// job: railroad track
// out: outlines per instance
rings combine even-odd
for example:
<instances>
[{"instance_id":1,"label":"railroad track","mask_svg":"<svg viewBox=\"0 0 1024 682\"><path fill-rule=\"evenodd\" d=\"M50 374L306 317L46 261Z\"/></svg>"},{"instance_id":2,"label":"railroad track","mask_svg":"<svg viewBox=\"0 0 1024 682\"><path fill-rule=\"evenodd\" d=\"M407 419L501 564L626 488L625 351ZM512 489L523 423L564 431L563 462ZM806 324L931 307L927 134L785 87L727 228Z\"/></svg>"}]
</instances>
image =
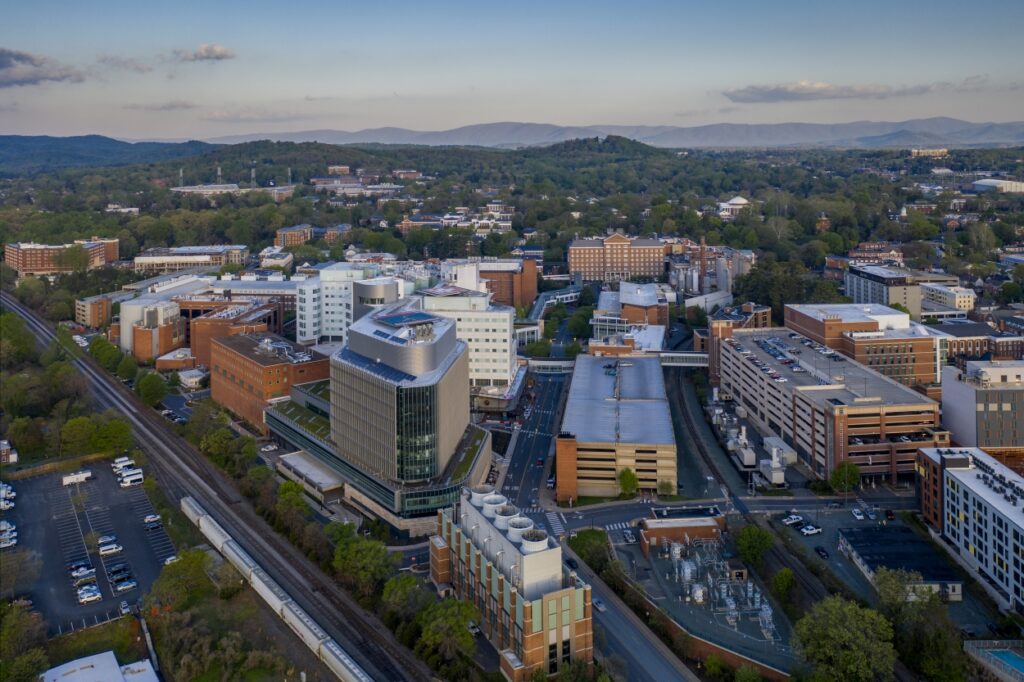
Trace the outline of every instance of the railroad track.
<instances>
[{"instance_id":1,"label":"railroad track","mask_svg":"<svg viewBox=\"0 0 1024 682\"><path fill-rule=\"evenodd\" d=\"M796 579L803 587L812 599L818 601L828 597L829 593L821 581L811 574L807 568L800 560L777 545L773 545L767 554L779 563L792 571ZM685 403L680 408L687 426L691 433L693 441L701 458L718 479L724 485L726 480L714 459L709 454L702 439L699 434L692 413ZM756 523L752 513L748 510L737 505L744 520L750 523ZM683 387L679 386L680 398L683 403L687 401ZM682 370L675 370L680 372L677 376L677 381L682 382Z\"/></svg>"},{"instance_id":2,"label":"railroad track","mask_svg":"<svg viewBox=\"0 0 1024 682\"><path fill-rule=\"evenodd\" d=\"M260 559L271 576L289 589L295 601L321 624L355 660L377 680L429 680L430 671L406 649L396 642L376 617L366 611L298 550L266 525L230 482L189 444L176 434L131 392L94 365L92 358L84 357L74 361L91 386L93 396L101 405L121 411L132 425L139 443L150 455L148 461L165 491L176 503L186 494L194 496L223 527L230 532L244 549ZM54 332L31 311L4 292L0 297L5 306L22 316L37 339L46 343L55 338Z\"/></svg>"}]
</instances>

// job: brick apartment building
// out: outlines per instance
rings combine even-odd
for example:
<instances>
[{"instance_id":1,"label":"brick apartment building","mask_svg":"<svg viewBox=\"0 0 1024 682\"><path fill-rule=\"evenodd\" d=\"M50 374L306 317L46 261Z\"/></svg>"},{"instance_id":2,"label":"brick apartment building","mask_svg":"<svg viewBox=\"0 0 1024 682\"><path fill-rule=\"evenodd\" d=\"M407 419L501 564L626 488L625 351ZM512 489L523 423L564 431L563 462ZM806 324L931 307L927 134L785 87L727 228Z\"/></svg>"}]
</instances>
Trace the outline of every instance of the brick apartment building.
<instances>
[{"instance_id":1,"label":"brick apartment building","mask_svg":"<svg viewBox=\"0 0 1024 682\"><path fill-rule=\"evenodd\" d=\"M307 224L303 224L280 228L276 231L275 236L274 245L280 247L298 246L307 243L313 239L313 229L311 225Z\"/></svg>"},{"instance_id":2,"label":"brick apartment building","mask_svg":"<svg viewBox=\"0 0 1024 682\"><path fill-rule=\"evenodd\" d=\"M53 275L71 272L74 268L67 260L68 250L81 246L87 257L86 269L93 269L117 260L119 240L94 238L94 240L77 240L74 244L52 245L24 242L6 244L4 248L4 259L7 265L18 272L18 276L33 275Z\"/></svg>"},{"instance_id":3,"label":"brick apartment building","mask_svg":"<svg viewBox=\"0 0 1024 682\"><path fill-rule=\"evenodd\" d=\"M626 281L636 278L658 278L665 272L665 247L659 239L632 238L616 233L604 238L586 239L576 239L570 245L568 251L569 274L579 274L585 281Z\"/></svg>"},{"instance_id":4,"label":"brick apartment building","mask_svg":"<svg viewBox=\"0 0 1024 682\"><path fill-rule=\"evenodd\" d=\"M245 421L263 435L269 433L264 418L264 410L272 399L289 397L291 386L326 379L329 375L329 358L319 353L305 349L277 335L265 334L244 334L215 338L211 342L210 378L211 396L214 401Z\"/></svg>"}]
</instances>

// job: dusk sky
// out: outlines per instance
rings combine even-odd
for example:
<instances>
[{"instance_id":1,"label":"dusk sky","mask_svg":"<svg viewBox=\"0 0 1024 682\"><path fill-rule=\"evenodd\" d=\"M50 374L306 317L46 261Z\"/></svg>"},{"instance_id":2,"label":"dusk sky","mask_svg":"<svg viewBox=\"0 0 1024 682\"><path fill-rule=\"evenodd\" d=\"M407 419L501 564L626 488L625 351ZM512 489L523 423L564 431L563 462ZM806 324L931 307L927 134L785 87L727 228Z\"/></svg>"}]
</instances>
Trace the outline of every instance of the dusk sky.
<instances>
[{"instance_id":1,"label":"dusk sky","mask_svg":"<svg viewBox=\"0 0 1024 682\"><path fill-rule=\"evenodd\" d=\"M1024 121L1024 3L1019 0L818 2L505 2L288 3L279 1L69 2L37 1L5 4L0 30L0 133L66 135L96 133L129 139L206 138L240 133L398 126L429 131L503 120L575 125L598 124L698 125L710 123L835 122L950 116L973 121Z\"/></svg>"}]
</instances>

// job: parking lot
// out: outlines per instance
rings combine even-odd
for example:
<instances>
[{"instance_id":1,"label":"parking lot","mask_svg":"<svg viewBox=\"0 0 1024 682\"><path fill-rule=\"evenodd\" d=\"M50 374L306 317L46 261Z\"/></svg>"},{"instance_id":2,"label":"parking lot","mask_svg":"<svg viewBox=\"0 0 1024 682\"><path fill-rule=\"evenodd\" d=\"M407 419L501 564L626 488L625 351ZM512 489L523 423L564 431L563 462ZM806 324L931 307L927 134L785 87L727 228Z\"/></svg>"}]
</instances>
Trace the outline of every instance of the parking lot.
<instances>
[{"instance_id":1,"label":"parking lot","mask_svg":"<svg viewBox=\"0 0 1024 682\"><path fill-rule=\"evenodd\" d=\"M857 595L872 603L876 602L877 596L872 585L856 565L838 550L839 530L845 528L865 528L877 525L905 525L897 512L888 520L885 508L876 510L861 504L852 504L843 508L799 513L805 523L809 523L823 530L820 534L804 536L797 529L797 524L782 530L809 550L809 554L814 556L818 546L828 554L828 558L813 557L823 562L834 575ZM950 617L961 627L968 627L977 632L985 632L988 623L998 619L990 610L965 588L963 601L948 603ZM773 515L773 520L780 524L789 513ZM951 559L937 553L936 560L953 564ZM856 519L851 511L856 507L864 518ZM874 515L874 520L868 515L869 511Z\"/></svg>"},{"instance_id":2,"label":"parking lot","mask_svg":"<svg viewBox=\"0 0 1024 682\"><path fill-rule=\"evenodd\" d=\"M40 572L27 596L47 621L51 632L56 634L97 624L120 616L120 603L137 604L159 574L167 558L175 554L175 549L162 526L147 531L143 519L155 512L142 486L121 489L108 461L96 461L85 467L94 474L92 480L64 487L61 473L51 473L17 481L18 505L4 516L19 528L18 548L34 551L43 560ZM95 570L95 585L102 599L82 605L67 565L86 560ZM107 543L119 545L124 549L104 556L99 556L97 540L105 536L114 537ZM130 578L136 586L127 585L119 591L114 585ZM112 574L122 575L115 581Z\"/></svg>"}]
</instances>

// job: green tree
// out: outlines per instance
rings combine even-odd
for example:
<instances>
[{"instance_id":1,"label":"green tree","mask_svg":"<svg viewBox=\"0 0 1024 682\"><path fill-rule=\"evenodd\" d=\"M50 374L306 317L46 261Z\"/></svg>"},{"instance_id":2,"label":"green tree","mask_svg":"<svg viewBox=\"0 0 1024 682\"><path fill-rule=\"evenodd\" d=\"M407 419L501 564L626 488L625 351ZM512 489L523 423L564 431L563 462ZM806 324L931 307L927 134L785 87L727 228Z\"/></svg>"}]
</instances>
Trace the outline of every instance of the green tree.
<instances>
[{"instance_id":1,"label":"green tree","mask_svg":"<svg viewBox=\"0 0 1024 682\"><path fill-rule=\"evenodd\" d=\"M61 430L61 452L69 454L82 454L88 452L91 446L96 429L92 420L88 417L75 417L66 422Z\"/></svg>"},{"instance_id":2,"label":"green tree","mask_svg":"<svg viewBox=\"0 0 1024 682\"><path fill-rule=\"evenodd\" d=\"M279 486L277 494L277 502L275 506L275 511L281 516L287 517L292 516L296 516L303 519L310 515L311 511L304 498L302 486L298 483L293 481L285 481Z\"/></svg>"},{"instance_id":3,"label":"green tree","mask_svg":"<svg viewBox=\"0 0 1024 682\"><path fill-rule=\"evenodd\" d=\"M359 596L365 599L371 599L373 595L379 594L381 586L395 570L395 558L390 555L382 542L357 536L353 530L334 534L339 540L336 545L333 566L342 582L355 590Z\"/></svg>"},{"instance_id":4,"label":"green tree","mask_svg":"<svg viewBox=\"0 0 1024 682\"><path fill-rule=\"evenodd\" d=\"M34 339L28 330L23 319L15 313L2 313L0 317L0 368L7 368L15 366L32 359L35 357L35 346Z\"/></svg>"},{"instance_id":5,"label":"green tree","mask_svg":"<svg viewBox=\"0 0 1024 682\"><path fill-rule=\"evenodd\" d=\"M762 676L758 669L750 665L742 665L735 671L734 682L761 682Z\"/></svg>"},{"instance_id":6,"label":"green tree","mask_svg":"<svg viewBox=\"0 0 1024 682\"><path fill-rule=\"evenodd\" d=\"M858 466L852 462L848 461L842 461L834 468L832 473L829 478L829 482L833 489L841 493L847 493L853 490L860 482L860 471Z\"/></svg>"},{"instance_id":7,"label":"green tree","mask_svg":"<svg viewBox=\"0 0 1024 682\"><path fill-rule=\"evenodd\" d=\"M569 345L565 348L564 352L566 357L572 359L576 358L582 351L582 347L578 341L574 341Z\"/></svg>"},{"instance_id":8,"label":"green tree","mask_svg":"<svg viewBox=\"0 0 1024 682\"><path fill-rule=\"evenodd\" d=\"M475 640L468 628L471 621L479 621L479 613L475 606L466 601L455 599L445 599L435 603L421 614L422 634L415 648L417 654L435 668L444 662L453 660L457 657L471 658L475 649Z\"/></svg>"},{"instance_id":9,"label":"green tree","mask_svg":"<svg viewBox=\"0 0 1024 682\"><path fill-rule=\"evenodd\" d=\"M165 382L159 374L148 372L136 381L136 390L141 400L147 405L151 407L156 406L167 395L167 387Z\"/></svg>"},{"instance_id":10,"label":"green tree","mask_svg":"<svg viewBox=\"0 0 1024 682\"><path fill-rule=\"evenodd\" d=\"M787 567L783 567L773 575L771 582L771 588L773 593L784 603L788 602L791 596L792 590L795 584L795 577L793 571Z\"/></svg>"},{"instance_id":11,"label":"green tree","mask_svg":"<svg viewBox=\"0 0 1024 682\"><path fill-rule=\"evenodd\" d=\"M755 525L749 525L742 528L736 535L736 546L739 557L746 563L759 568L762 564L764 555L774 545L774 537L770 531Z\"/></svg>"},{"instance_id":12,"label":"green tree","mask_svg":"<svg viewBox=\"0 0 1024 682\"><path fill-rule=\"evenodd\" d=\"M10 663L0 662L0 678L8 682L36 682L44 671L49 667L49 661L45 649L37 647L28 650L14 658Z\"/></svg>"},{"instance_id":13,"label":"green tree","mask_svg":"<svg viewBox=\"0 0 1024 682\"><path fill-rule=\"evenodd\" d=\"M887 620L879 613L837 596L831 596L819 602L794 626L793 648L812 668L811 678L816 681L842 680L852 682L869 682L892 679L896 657L893 645L893 629Z\"/></svg>"},{"instance_id":14,"label":"green tree","mask_svg":"<svg viewBox=\"0 0 1024 682\"><path fill-rule=\"evenodd\" d=\"M636 494L639 484L638 478L635 473L630 467L625 467L618 473L617 477L620 487L621 494L628 497Z\"/></svg>"},{"instance_id":15,"label":"green tree","mask_svg":"<svg viewBox=\"0 0 1024 682\"><path fill-rule=\"evenodd\" d=\"M120 361L115 372L119 378L126 381L130 381L136 378L138 371L138 365L131 355L125 354Z\"/></svg>"},{"instance_id":16,"label":"green tree","mask_svg":"<svg viewBox=\"0 0 1024 682\"><path fill-rule=\"evenodd\" d=\"M930 681L957 682L966 678L967 662L959 642L959 635L948 614L948 610L934 591L922 585L920 573L882 568L877 571L874 582L879 597L878 610L893 625L895 645L901 659Z\"/></svg>"},{"instance_id":17,"label":"green tree","mask_svg":"<svg viewBox=\"0 0 1024 682\"><path fill-rule=\"evenodd\" d=\"M546 340L541 340L528 343L523 350L524 354L531 357L549 357L551 353L551 343Z\"/></svg>"},{"instance_id":18,"label":"green tree","mask_svg":"<svg viewBox=\"0 0 1024 682\"><path fill-rule=\"evenodd\" d=\"M213 588L206 571L210 560L208 555L202 550L191 549L182 551L178 555L179 560L164 567L152 587L146 602L151 606L179 611L185 611L199 596Z\"/></svg>"},{"instance_id":19,"label":"green tree","mask_svg":"<svg viewBox=\"0 0 1024 682\"><path fill-rule=\"evenodd\" d=\"M12 445L18 449L21 454L28 456L43 453L46 447L46 439L42 428L43 420L26 417L17 417L11 422L6 434Z\"/></svg>"},{"instance_id":20,"label":"green tree","mask_svg":"<svg viewBox=\"0 0 1024 682\"><path fill-rule=\"evenodd\" d=\"M380 606L384 613L402 621L412 620L433 601L433 597L421 587L419 581L415 576L408 574L402 574L391 577L384 585Z\"/></svg>"},{"instance_id":21,"label":"green tree","mask_svg":"<svg viewBox=\"0 0 1024 682\"><path fill-rule=\"evenodd\" d=\"M731 668L726 664L722 658L714 654L710 654L704 660L704 671L706 676L714 682L727 682L733 678L734 674Z\"/></svg>"},{"instance_id":22,"label":"green tree","mask_svg":"<svg viewBox=\"0 0 1024 682\"><path fill-rule=\"evenodd\" d=\"M569 320L567 324L567 328L569 332L574 338L579 339L589 338L592 329L589 323L589 315L575 313Z\"/></svg>"},{"instance_id":23,"label":"green tree","mask_svg":"<svg viewBox=\"0 0 1024 682\"><path fill-rule=\"evenodd\" d=\"M130 425L123 419L115 418L96 427L91 439L91 445L94 452L119 452L128 450L133 446L133 440Z\"/></svg>"},{"instance_id":24,"label":"green tree","mask_svg":"<svg viewBox=\"0 0 1024 682\"><path fill-rule=\"evenodd\" d=\"M664 496L676 494L677 490L676 483L670 480L664 479L658 481L657 488L658 494Z\"/></svg>"},{"instance_id":25,"label":"green tree","mask_svg":"<svg viewBox=\"0 0 1024 682\"><path fill-rule=\"evenodd\" d=\"M40 574L42 563L41 559L37 553L29 549L22 548L4 550L3 559L0 563L0 597L11 598L20 590L28 589L33 584ZM7 656L0 656L1 659Z\"/></svg>"}]
</instances>

